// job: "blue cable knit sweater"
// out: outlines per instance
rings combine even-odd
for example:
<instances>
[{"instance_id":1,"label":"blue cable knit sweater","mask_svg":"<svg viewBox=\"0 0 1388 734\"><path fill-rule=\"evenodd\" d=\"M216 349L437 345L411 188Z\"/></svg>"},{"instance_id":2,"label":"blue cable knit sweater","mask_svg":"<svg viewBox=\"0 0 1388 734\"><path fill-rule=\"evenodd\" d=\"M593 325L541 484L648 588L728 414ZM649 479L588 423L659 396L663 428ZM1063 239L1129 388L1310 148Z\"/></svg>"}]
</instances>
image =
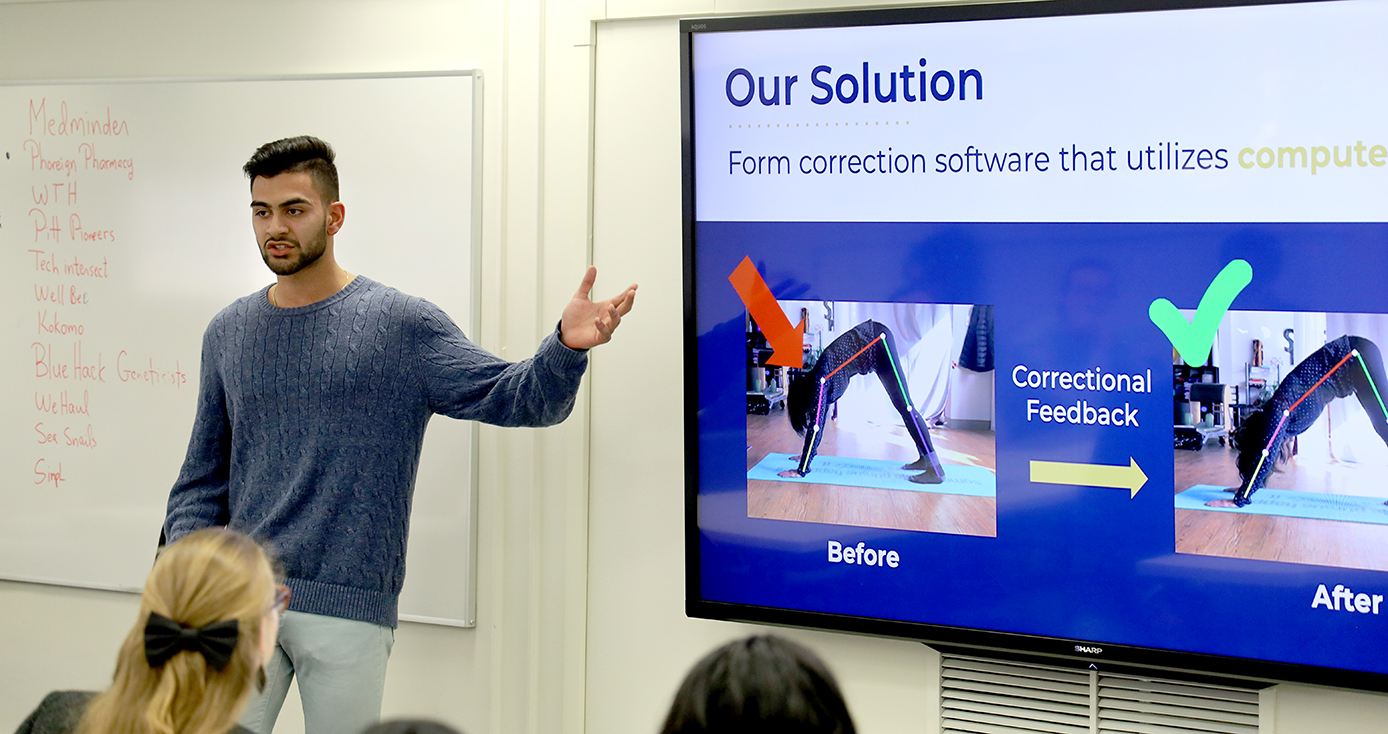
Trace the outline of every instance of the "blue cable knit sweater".
<instances>
[{"instance_id":1,"label":"blue cable knit sweater","mask_svg":"<svg viewBox=\"0 0 1388 734\"><path fill-rule=\"evenodd\" d=\"M433 413L505 426L545 426L560 422L570 413L587 360L585 353L569 349L553 334L545 338L533 358L510 364L472 344L441 310L425 301L359 276L329 299L300 308L276 308L267 301L268 288L234 302L213 319L204 335L197 413L185 462L170 496L164 532L168 543L205 526L226 525L271 542L287 573L292 610L396 626L412 495L426 425Z\"/></svg>"}]
</instances>

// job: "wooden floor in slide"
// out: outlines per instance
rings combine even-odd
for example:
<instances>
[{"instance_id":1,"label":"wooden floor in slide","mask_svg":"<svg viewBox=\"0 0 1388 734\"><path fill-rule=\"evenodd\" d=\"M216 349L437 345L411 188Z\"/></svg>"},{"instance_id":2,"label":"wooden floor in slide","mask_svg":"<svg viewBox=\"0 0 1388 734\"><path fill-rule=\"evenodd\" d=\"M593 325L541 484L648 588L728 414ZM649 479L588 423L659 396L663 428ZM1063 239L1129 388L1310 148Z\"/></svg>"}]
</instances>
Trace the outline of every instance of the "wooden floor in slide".
<instances>
[{"instance_id":1,"label":"wooden floor in slide","mask_svg":"<svg viewBox=\"0 0 1388 734\"><path fill-rule=\"evenodd\" d=\"M996 499L911 491L786 482L750 481L748 488L748 517L980 536L996 537ZM843 430L831 420L817 452L822 455L849 456L857 458L914 461L918 456L904 430L871 427ZM944 428L931 430L931 440L948 469L949 464L975 464L996 471L996 451L993 431ZM748 469L773 452L800 455L804 440L793 431L784 411L778 409L765 416L748 415Z\"/></svg>"},{"instance_id":2,"label":"wooden floor in slide","mask_svg":"<svg viewBox=\"0 0 1388 734\"><path fill-rule=\"evenodd\" d=\"M1349 522L1175 509L1175 550L1182 553L1388 571L1388 526ZM1268 486L1289 490L1365 496L1388 496L1388 484L1380 472L1342 464L1318 465L1298 464L1295 458L1269 479ZM1201 451L1175 450L1175 490L1179 492L1194 485L1236 486L1239 481L1234 450L1212 443Z\"/></svg>"}]
</instances>

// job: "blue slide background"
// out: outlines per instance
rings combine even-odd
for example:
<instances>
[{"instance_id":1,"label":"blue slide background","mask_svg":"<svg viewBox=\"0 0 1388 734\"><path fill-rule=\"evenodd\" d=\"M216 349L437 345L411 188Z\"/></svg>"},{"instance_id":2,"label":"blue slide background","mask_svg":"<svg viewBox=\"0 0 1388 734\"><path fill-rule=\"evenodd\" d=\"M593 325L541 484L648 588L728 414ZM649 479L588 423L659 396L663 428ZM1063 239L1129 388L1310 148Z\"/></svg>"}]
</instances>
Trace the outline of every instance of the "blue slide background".
<instances>
[{"instance_id":1,"label":"blue slide background","mask_svg":"<svg viewBox=\"0 0 1388 734\"><path fill-rule=\"evenodd\" d=\"M1343 584L1362 592L1388 593L1388 573L1176 554L1174 539L1170 342L1146 317L1150 301L1165 296L1182 309L1194 309L1214 275L1232 258L1252 263L1254 282L1234 301L1234 310L1388 313L1388 224L1191 224L765 223L699 222L696 226L701 593L705 600L1023 633L1388 673L1382 642L1388 618L1310 608L1318 584ZM995 304L998 538L989 538L750 519L746 515L743 305L726 279L744 256L750 256L779 299ZM1030 484L1029 460L1127 464L1131 456L1150 481L1133 500L1122 490ZM1150 394L1023 390L1011 384L1011 369L1020 363L1039 370L1147 372L1155 381ZM1072 404L1078 400L1111 407L1128 401L1138 410L1140 428L1061 425L1026 421L1026 399ZM899 551L903 563L896 569L827 563L829 540Z\"/></svg>"}]
</instances>

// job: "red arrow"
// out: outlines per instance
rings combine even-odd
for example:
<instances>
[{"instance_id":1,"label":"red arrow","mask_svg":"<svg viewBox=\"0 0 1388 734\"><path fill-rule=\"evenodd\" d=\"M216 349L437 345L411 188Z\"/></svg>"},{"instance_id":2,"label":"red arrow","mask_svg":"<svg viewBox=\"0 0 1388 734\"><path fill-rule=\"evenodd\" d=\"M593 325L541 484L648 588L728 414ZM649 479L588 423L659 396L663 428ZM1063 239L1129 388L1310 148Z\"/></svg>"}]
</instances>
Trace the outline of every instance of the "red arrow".
<instances>
[{"instance_id":1,"label":"red arrow","mask_svg":"<svg viewBox=\"0 0 1388 734\"><path fill-rule=\"evenodd\" d=\"M771 291L749 257L745 258L729 277L730 282L742 300L752 318L761 329L773 350L773 355L766 360L766 364L799 368L803 367L803 348L804 318L793 328Z\"/></svg>"}]
</instances>

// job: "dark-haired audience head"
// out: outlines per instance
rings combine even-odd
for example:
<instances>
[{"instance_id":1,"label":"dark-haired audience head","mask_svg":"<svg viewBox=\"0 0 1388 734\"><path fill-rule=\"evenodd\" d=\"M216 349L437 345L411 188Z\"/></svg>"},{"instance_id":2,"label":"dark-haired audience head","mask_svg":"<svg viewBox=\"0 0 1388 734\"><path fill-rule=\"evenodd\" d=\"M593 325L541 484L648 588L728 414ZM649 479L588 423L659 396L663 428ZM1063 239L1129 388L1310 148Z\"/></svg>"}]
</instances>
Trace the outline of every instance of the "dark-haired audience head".
<instances>
[{"instance_id":1,"label":"dark-haired audience head","mask_svg":"<svg viewBox=\"0 0 1388 734\"><path fill-rule=\"evenodd\" d=\"M661 734L717 733L722 734L855 734L855 729L846 704L832 675L823 662L809 649L779 637L762 635L730 642L709 654L693 667L679 687Z\"/></svg>"},{"instance_id":2,"label":"dark-haired audience head","mask_svg":"<svg viewBox=\"0 0 1388 734\"><path fill-rule=\"evenodd\" d=\"M296 136L263 144L242 168L252 185L257 177L270 178L285 173L308 173L316 190L325 206L339 201L339 182L333 148L326 142L313 136Z\"/></svg>"},{"instance_id":3,"label":"dark-haired audience head","mask_svg":"<svg viewBox=\"0 0 1388 734\"><path fill-rule=\"evenodd\" d=\"M422 719L399 719L395 720L383 721L367 728L360 734L462 734L459 730L437 721Z\"/></svg>"}]
</instances>

